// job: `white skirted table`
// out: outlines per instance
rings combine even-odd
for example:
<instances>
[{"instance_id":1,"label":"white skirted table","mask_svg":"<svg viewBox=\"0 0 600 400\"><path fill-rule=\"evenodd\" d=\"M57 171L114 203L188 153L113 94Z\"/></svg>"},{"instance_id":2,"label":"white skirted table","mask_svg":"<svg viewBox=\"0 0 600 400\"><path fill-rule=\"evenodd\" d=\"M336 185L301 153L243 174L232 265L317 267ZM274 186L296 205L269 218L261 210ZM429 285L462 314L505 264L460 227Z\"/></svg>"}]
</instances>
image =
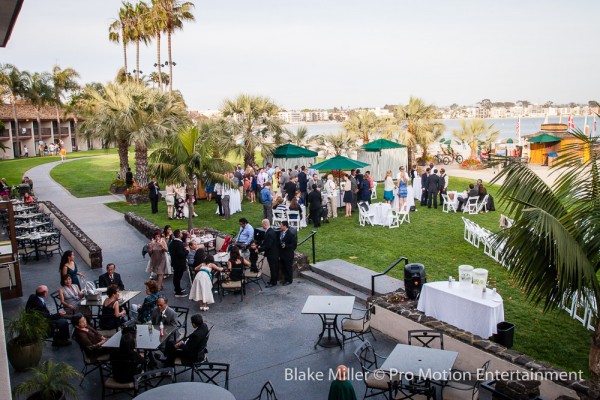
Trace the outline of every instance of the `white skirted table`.
<instances>
[{"instance_id":1,"label":"white skirted table","mask_svg":"<svg viewBox=\"0 0 600 400\"><path fill-rule=\"evenodd\" d=\"M229 204L230 214L234 214L238 212L242 212L241 202L241 198L239 190L235 190L231 189L229 193ZM217 206L216 210L216 214L220 213L219 212L219 207Z\"/></svg>"},{"instance_id":2,"label":"white skirted table","mask_svg":"<svg viewBox=\"0 0 600 400\"><path fill-rule=\"evenodd\" d=\"M502 296L495 294L489 289L483 297L481 292L475 292L470 286L463 289L457 281L450 286L447 280L438 282L431 282L423 285L417 308L428 316L453 325L484 338L488 338L497 332L497 324L504 321L504 312Z\"/></svg>"},{"instance_id":3,"label":"white skirted table","mask_svg":"<svg viewBox=\"0 0 600 400\"><path fill-rule=\"evenodd\" d=\"M391 209L391 205L386 203L372 203L368 208L374 212L373 223L375 225L379 225L386 226L388 225L388 221L387 217L390 209Z\"/></svg>"},{"instance_id":4,"label":"white skirted table","mask_svg":"<svg viewBox=\"0 0 600 400\"><path fill-rule=\"evenodd\" d=\"M415 199L413 186L409 185L408 187L407 185L407 196L406 201L408 208L415 206ZM396 209L399 209L399 202L398 191L396 188L394 191L394 199L392 203L392 207Z\"/></svg>"},{"instance_id":5,"label":"white skirted table","mask_svg":"<svg viewBox=\"0 0 600 400\"><path fill-rule=\"evenodd\" d=\"M422 193L421 181L421 177L417 176L414 180L412 185L413 189L413 198L420 201Z\"/></svg>"}]
</instances>

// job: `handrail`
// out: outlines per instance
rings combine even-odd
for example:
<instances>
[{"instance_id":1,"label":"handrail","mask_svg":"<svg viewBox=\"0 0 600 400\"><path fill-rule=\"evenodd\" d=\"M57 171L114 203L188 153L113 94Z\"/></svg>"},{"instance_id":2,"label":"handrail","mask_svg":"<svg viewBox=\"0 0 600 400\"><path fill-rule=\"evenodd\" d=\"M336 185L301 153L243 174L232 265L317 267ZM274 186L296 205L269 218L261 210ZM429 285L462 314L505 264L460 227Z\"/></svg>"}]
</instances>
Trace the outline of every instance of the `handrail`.
<instances>
[{"instance_id":1,"label":"handrail","mask_svg":"<svg viewBox=\"0 0 600 400\"><path fill-rule=\"evenodd\" d=\"M371 296L375 296L375 278L380 276L385 275L398 264L402 261L404 260L405 264L405 267L408 263L408 258L404 257L400 257L400 258L393 262L384 272L377 274L372 275L371 278Z\"/></svg>"},{"instance_id":2,"label":"handrail","mask_svg":"<svg viewBox=\"0 0 600 400\"><path fill-rule=\"evenodd\" d=\"M309 238L312 238L312 254L313 264L317 263L316 262L315 247L315 240L314 238L317 233L317 231L312 231L312 233L297 244L297 246L299 246L306 242Z\"/></svg>"}]
</instances>

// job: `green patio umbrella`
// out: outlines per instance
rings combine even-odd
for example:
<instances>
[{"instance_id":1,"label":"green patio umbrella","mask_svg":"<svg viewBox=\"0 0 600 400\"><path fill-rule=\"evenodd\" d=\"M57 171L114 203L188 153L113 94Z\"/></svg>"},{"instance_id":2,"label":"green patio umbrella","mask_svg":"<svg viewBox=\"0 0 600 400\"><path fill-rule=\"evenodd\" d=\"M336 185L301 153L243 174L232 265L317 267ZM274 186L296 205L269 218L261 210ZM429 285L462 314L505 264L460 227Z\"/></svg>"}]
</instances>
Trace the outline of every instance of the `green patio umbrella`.
<instances>
[{"instance_id":1,"label":"green patio umbrella","mask_svg":"<svg viewBox=\"0 0 600 400\"><path fill-rule=\"evenodd\" d=\"M312 168L321 171L344 170L352 169L356 168L360 168L368 166L369 164L338 155L332 158L316 164L312 166Z\"/></svg>"},{"instance_id":2,"label":"green patio umbrella","mask_svg":"<svg viewBox=\"0 0 600 400\"><path fill-rule=\"evenodd\" d=\"M558 137L548 134L545 133L538 136L529 139L528 141L531 143L546 143L562 141L562 138Z\"/></svg>"},{"instance_id":3,"label":"green patio umbrella","mask_svg":"<svg viewBox=\"0 0 600 400\"><path fill-rule=\"evenodd\" d=\"M289 143L281 146L275 149L273 153L273 158L293 158L310 157L314 157L319 156L317 152L303 148L293 144Z\"/></svg>"},{"instance_id":4,"label":"green patio umbrella","mask_svg":"<svg viewBox=\"0 0 600 400\"><path fill-rule=\"evenodd\" d=\"M512 144L514 143L513 139L510 138L506 140L506 144Z\"/></svg>"},{"instance_id":5,"label":"green patio umbrella","mask_svg":"<svg viewBox=\"0 0 600 400\"><path fill-rule=\"evenodd\" d=\"M440 141L440 143L445 143L446 139L445 138L441 138Z\"/></svg>"},{"instance_id":6,"label":"green patio umbrella","mask_svg":"<svg viewBox=\"0 0 600 400\"><path fill-rule=\"evenodd\" d=\"M361 149L368 151L380 151L384 149L402 148L406 147L405 145L384 139L378 139L368 143L361 146Z\"/></svg>"}]
</instances>

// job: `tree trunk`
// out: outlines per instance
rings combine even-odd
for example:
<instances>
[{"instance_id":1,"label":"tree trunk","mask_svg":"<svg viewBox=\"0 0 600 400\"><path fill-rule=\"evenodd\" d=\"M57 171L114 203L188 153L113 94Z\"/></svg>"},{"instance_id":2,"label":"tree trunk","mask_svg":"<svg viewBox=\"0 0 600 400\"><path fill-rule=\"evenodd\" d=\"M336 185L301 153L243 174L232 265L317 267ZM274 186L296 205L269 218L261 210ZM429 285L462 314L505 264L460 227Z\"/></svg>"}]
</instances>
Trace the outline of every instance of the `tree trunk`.
<instances>
[{"instance_id":1,"label":"tree trunk","mask_svg":"<svg viewBox=\"0 0 600 400\"><path fill-rule=\"evenodd\" d=\"M126 141L119 141L117 144L118 148L119 160L120 173L121 179L124 179L126 175L127 169L129 164L128 161L128 142Z\"/></svg>"},{"instance_id":2,"label":"tree trunk","mask_svg":"<svg viewBox=\"0 0 600 400\"><path fill-rule=\"evenodd\" d=\"M172 91L173 81L172 75L173 67L171 48L171 33L170 31L166 34L168 34L168 49L169 69L169 92L171 95Z\"/></svg>"},{"instance_id":3,"label":"tree trunk","mask_svg":"<svg viewBox=\"0 0 600 400\"><path fill-rule=\"evenodd\" d=\"M475 142L470 145L471 152L470 157L471 160L476 160L477 158L477 153L476 149L477 147L477 143Z\"/></svg>"},{"instance_id":4,"label":"tree trunk","mask_svg":"<svg viewBox=\"0 0 600 400\"><path fill-rule=\"evenodd\" d=\"M37 109L36 116L37 121L38 125L38 129L39 141L44 140L42 139L41 126L41 122L40 113L41 113L40 109ZM43 149L41 149L42 154L40 154L40 156L44 156L43 151Z\"/></svg>"},{"instance_id":5,"label":"tree trunk","mask_svg":"<svg viewBox=\"0 0 600 400\"><path fill-rule=\"evenodd\" d=\"M590 387L589 385L588 399L600 399L600 320L599 318L595 325L595 330L592 337L592 342L590 350L589 363L589 368L591 377L589 381Z\"/></svg>"},{"instance_id":6,"label":"tree trunk","mask_svg":"<svg viewBox=\"0 0 600 400\"><path fill-rule=\"evenodd\" d=\"M124 62L125 74L125 78L127 82L128 80L128 74L127 55L126 44L125 35L125 31L126 30L122 29L122 36L121 36L123 44Z\"/></svg>"},{"instance_id":7,"label":"tree trunk","mask_svg":"<svg viewBox=\"0 0 600 400\"><path fill-rule=\"evenodd\" d=\"M157 32L157 63L159 82L159 91L162 92L162 75L161 68L160 53L160 49L161 37L160 32Z\"/></svg>"},{"instance_id":8,"label":"tree trunk","mask_svg":"<svg viewBox=\"0 0 600 400\"><path fill-rule=\"evenodd\" d=\"M136 144L135 149L135 159L136 173L135 177L138 186L143 187L147 186L149 179L148 181L147 169L148 165L147 156L147 146L144 144Z\"/></svg>"},{"instance_id":9,"label":"tree trunk","mask_svg":"<svg viewBox=\"0 0 600 400\"><path fill-rule=\"evenodd\" d=\"M422 160L426 163L427 163L428 151L428 146L421 146L423 147Z\"/></svg>"},{"instance_id":10,"label":"tree trunk","mask_svg":"<svg viewBox=\"0 0 600 400\"><path fill-rule=\"evenodd\" d=\"M245 153L244 156L244 160L245 164L244 168L249 165L252 166L254 165L255 161L254 152L255 154L255 149L250 149L251 151Z\"/></svg>"},{"instance_id":11,"label":"tree trunk","mask_svg":"<svg viewBox=\"0 0 600 400\"><path fill-rule=\"evenodd\" d=\"M139 38L136 37L136 82L140 81L139 80L140 69L139 66Z\"/></svg>"},{"instance_id":12,"label":"tree trunk","mask_svg":"<svg viewBox=\"0 0 600 400\"><path fill-rule=\"evenodd\" d=\"M60 117L59 108L57 104L55 107L56 109L57 119L57 123L58 137L60 141L61 129L61 121ZM56 143L56 138L54 138L54 142Z\"/></svg>"},{"instance_id":13,"label":"tree trunk","mask_svg":"<svg viewBox=\"0 0 600 400\"><path fill-rule=\"evenodd\" d=\"M15 124L15 128L16 136L15 135L16 141L16 145L18 150L17 153L20 158L21 156L21 152L19 134L20 134L19 130L19 126L17 114L16 100L14 96L11 92L11 102L13 109L13 116ZM14 149L13 149L13 155L14 153Z\"/></svg>"},{"instance_id":14,"label":"tree trunk","mask_svg":"<svg viewBox=\"0 0 600 400\"><path fill-rule=\"evenodd\" d=\"M191 232L193 228L193 222L194 206L193 201L194 191L193 184L189 185L188 185L187 191L188 207L188 232Z\"/></svg>"},{"instance_id":15,"label":"tree trunk","mask_svg":"<svg viewBox=\"0 0 600 400\"><path fill-rule=\"evenodd\" d=\"M413 147L409 145L408 147L407 145L407 154L408 164L407 168L409 169L413 167L411 166L414 165L414 154Z\"/></svg>"}]
</instances>

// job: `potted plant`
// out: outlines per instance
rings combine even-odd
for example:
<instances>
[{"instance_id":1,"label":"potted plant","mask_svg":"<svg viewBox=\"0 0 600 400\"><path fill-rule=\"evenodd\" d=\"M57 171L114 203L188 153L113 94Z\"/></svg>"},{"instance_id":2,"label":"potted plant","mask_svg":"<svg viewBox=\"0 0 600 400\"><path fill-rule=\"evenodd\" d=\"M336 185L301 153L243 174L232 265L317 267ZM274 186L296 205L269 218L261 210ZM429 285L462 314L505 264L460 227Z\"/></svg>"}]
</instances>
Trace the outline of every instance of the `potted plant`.
<instances>
[{"instance_id":1,"label":"potted plant","mask_svg":"<svg viewBox=\"0 0 600 400\"><path fill-rule=\"evenodd\" d=\"M147 187L133 186L128 188L125 192L126 201L131 204L136 205L149 202L150 201L149 196L149 190Z\"/></svg>"},{"instance_id":2,"label":"potted plant","mask_svg":"<svg viewBox=\"0 0 600 400\"><path fill-rule=\"evenodd\" d=\"M18 371L22 371L28 368L38 365L42 354L43 345L42 341L49 335L50 329L49 322L44 315L36 311L30 312L23 309L19 313L15 318L7 322L7 334L9 339L7 343L7 355L10 362L14 369Z\"/></svg>"},{"instance_id":3,"label":"potted plant","mask_svg":"<svg viewBox=\"0 0 600 400\"><path fill-rule=\"evenodd\" d=\"M44 362L40 365L31 369L32 375L30 378L18 384L13 391L15 396L24 396L28 400L63 400L69 398L77 398L78 394L76 389L70 381L74 378L81 378L81 374L68 364L64 363L56 363L50 359Z\"/></svg>"},{"instance_id":4,"label":"potted plant","mask_svg":"<svg viewBox=\"0 0 600 400\"><path fill-rule=\"evenodd\" d=\"M123 194L127 188L125 181L126 180L118 179L118 178L112 181L109 191L114 194Z\"/></svg>"}]
</instances>

